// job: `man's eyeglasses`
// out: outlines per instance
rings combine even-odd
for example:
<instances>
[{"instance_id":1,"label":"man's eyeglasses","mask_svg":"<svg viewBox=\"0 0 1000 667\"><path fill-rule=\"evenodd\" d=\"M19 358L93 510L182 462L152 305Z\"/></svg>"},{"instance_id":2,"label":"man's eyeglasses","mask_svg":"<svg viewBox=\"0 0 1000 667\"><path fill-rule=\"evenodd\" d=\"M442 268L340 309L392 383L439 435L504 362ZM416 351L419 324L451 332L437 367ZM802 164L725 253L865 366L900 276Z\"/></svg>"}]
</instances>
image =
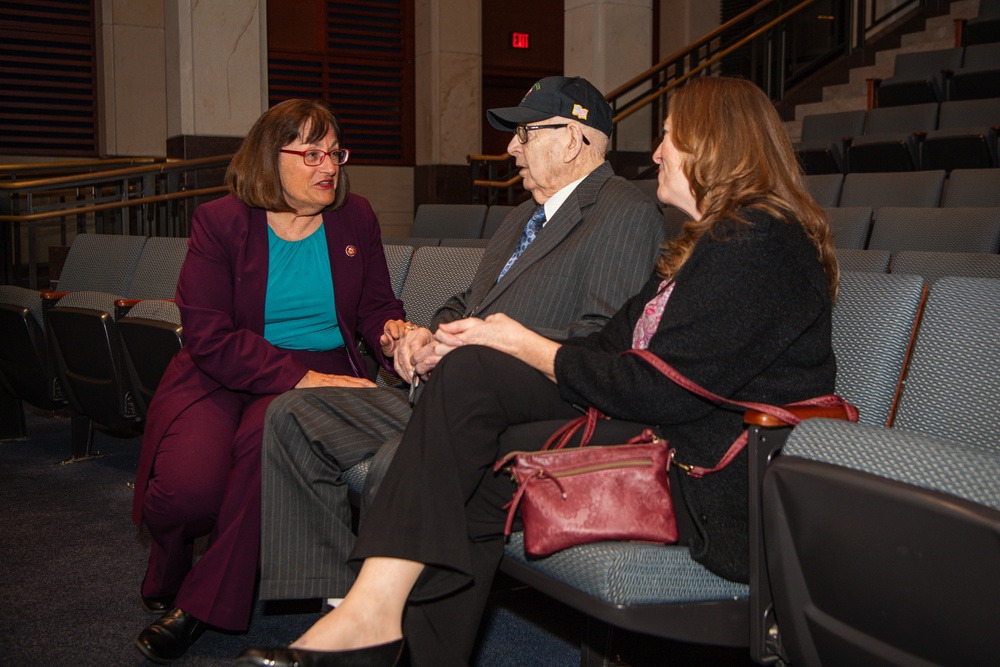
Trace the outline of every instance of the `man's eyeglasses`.
<instances>
[{"instance_id":1,"label":"man's eyeglasses","mask_svg":"<svg viewBox=\"0 0 1000 667\"><path fill-rule=\"evenodd\" d=\"M306 166L320 166L329 154L333 164L342 165L348 161L349 153L349 149L336 149L329 151L324 151L316 149L312 149L305 151L299 151L284 149L279 150L283 153L301 155Z\"/></svg>"},{"instance_id":2,"label":"man's eyeglasses","mask_svg":"<svg viewBox=\"0 0 1000 667\"><path fill-rule=\"evenodd\" d=\"M541 129L557 129L569 127L569 124L548 124L546 125L518 125L515 129L516 136L521 144L526 144L528 140L528 132ZM583 141L587 146L591 144L585 135L582 135Z\"/></svg>"}]
</instances>

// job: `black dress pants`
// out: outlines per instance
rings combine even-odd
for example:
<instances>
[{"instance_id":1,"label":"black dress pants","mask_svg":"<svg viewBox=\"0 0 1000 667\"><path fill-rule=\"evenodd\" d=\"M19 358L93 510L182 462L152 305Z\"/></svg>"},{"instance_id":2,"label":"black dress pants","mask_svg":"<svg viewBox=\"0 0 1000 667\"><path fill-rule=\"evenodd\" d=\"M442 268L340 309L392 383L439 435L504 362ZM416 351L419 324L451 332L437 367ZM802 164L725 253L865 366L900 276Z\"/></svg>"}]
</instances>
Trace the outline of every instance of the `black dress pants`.
<instances>
[{"instance_id":1,"label":"black dress pants","mask_svg":"<svg viewBox=\"0 0 1000 667\"><path fill-rule=\"evenodd\" d=\"M479 345L455 349L439 364L419 401L362 528L350 560L356 567L362 559L378 556L406 559L427 565L410 596L403 627L414 665L459 665L468 663L491 584L503 553L506 512L503 508L516 488L506 473L493 473L492 466L504 454L515 449L536 450L559 425L581 414L580 410L562 399L557 385L536 370L506 354ZM592 444L620 442L641 432L642 425L613 421L602 422ZM516 428L524 437L510 438L508 430Z\"/></svg>"}]
</instances>

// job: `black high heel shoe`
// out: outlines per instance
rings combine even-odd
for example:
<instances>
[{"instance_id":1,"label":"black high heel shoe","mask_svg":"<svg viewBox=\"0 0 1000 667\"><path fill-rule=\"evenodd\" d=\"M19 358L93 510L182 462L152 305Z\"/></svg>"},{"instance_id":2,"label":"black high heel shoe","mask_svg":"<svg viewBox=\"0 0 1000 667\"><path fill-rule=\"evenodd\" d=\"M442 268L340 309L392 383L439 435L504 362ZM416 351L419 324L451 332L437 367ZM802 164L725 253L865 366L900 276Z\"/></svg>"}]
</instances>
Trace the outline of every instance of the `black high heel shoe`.
<instances>
[{"instance_id":1,"label":"black high heel shoe","mask_svg":"<svg viewBox=\"0 0 1000 667\"><path fill-rule=\"evenodd\" d=\"M148 659L158 664L167 664L183 655L198 638L203 634L207 627L206 623L175 607L141 631L135 639L135 645Z\"/></svg>"},{"instance_id":2,"label":"black high heel shoe","mask_svg":"<svg viewBox=\"0 0 1000 667\"><path fill-rule=\"evenodd\" d=\"M236 662L237 667L407 667L409 663L404 638L396 641L359 649L342 651L314 651L285 647L250 648L241 652Z\"/></svg>"}]
</instances>

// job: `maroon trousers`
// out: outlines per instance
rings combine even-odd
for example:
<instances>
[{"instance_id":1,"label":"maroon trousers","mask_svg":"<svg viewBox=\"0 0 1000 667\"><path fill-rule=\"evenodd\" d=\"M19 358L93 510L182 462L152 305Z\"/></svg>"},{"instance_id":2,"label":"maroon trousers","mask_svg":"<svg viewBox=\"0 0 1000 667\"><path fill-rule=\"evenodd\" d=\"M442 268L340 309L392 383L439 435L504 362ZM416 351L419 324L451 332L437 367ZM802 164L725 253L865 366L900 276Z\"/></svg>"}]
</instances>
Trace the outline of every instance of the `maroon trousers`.
<instances>
[{"instance_id":1,"label":"maroon trousers","mask_svg":"<svg viewBox=\"0 0 1000 667\"><path fill-rule=\"evenodd\" d=\"M181 413L168 428L158 448L150 481L144 496L143 516L153 538L142 594L150 598L176 594L176 606L199 619L223 629L241 631L249 627L260 545L261 450L263 421L266 410L274 395L254 396L219 388ZM208 535L208 549L192 567L194 539Z\"/></svg>"}]
</instances>

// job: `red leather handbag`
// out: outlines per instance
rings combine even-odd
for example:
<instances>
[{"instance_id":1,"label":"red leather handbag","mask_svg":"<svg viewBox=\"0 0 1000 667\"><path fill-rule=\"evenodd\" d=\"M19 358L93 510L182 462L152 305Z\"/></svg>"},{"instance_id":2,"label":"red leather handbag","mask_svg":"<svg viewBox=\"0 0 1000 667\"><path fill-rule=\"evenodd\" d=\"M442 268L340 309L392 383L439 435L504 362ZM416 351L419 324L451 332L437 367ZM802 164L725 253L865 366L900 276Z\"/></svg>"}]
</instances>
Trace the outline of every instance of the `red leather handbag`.
<instances>
[{"instance_id":1,"label":"red leather handbag","mask_svg":"<svg viewBox=\"0 0 1000 667\"><path fill-rule=\"evenodd\" d=\"M677 541L677 527L671 499L668 472L672 461L687 474L698 478L725 468L747 446L747 431L741 434L713 468L683 465L673 461L674 449L648 429L625 444L587 447L598 420L608 418L595 408L590 408L587 414L569 422L550 437L539 452L510 452L495 464L494 471L507 468L519 486L508 508L505 536L510 534L514 517L520 507L524 529L525 552L534 556L546 556L571 546L607 540L634 540L668 544ZM767 414L793 426L803 419L786 408L818 407L842 409L848 420L857 421L857 410L840 397L832 394L780 407L757 403L735 401L713 394L682 375L661 359L647 350L629 350L622 353L638 355L676 383L695 394L716 402L737 406ZM569 440L580 428L584 429L579 447L565 448Z\"/></svg>"}]
</instances>

